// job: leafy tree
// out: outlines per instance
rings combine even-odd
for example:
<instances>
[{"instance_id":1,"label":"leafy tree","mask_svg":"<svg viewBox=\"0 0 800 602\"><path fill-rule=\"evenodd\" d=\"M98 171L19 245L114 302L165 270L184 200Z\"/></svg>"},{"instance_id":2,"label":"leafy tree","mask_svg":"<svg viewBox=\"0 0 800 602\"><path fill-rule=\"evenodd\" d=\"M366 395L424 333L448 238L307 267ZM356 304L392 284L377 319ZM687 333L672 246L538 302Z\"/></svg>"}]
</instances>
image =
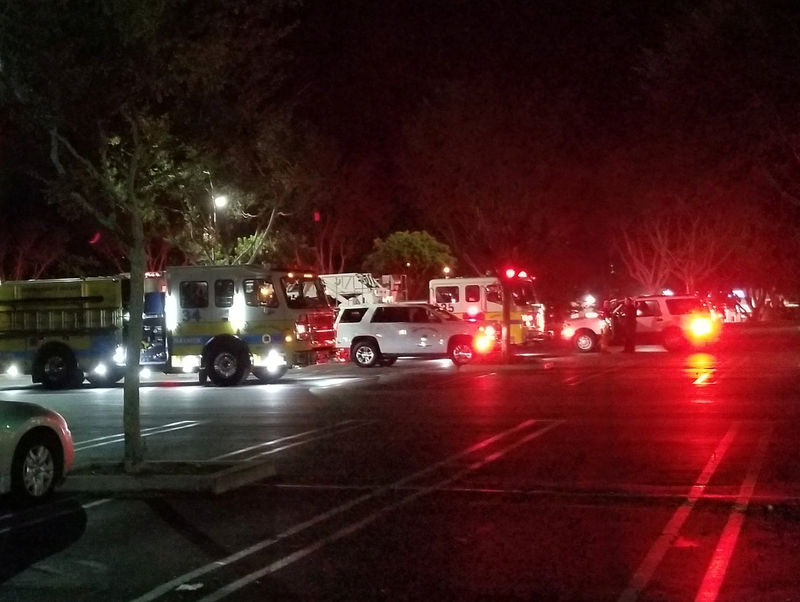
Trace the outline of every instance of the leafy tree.
<instances>
[{"instance_id":1,"label":"leafy tree","mask_svg":"<svg viewBox=\"0 0 800 602\"><path fill-rule=\"evenodd\" d=\"M12 228L9 221L4 221L0 227L0 281L7 280L21 280L41 277L55 264L64 253L67 237L65 232L46 227L38 223L27 222Z\"/></svg>"},{"instance_id":2,"label":"leafy tree","mask_svg":"<svg viewBox=\"0 0 800 602\"><path fill-rule=\"evenodd\" d=\"M38 173L51 199L75 215L89 215L124 244L131 275L131 303L124 399L125 466L132 471L142 465L144 454L139 421L138 367L145 265L146 231L165 231L170 217L177 215L187 192L198 187L199 146L185 143L191 128L181 129L200 99L218 100L242 53L273 42L265 29L251 26L253 22L265 23L273 4L230 3L190 2L183 0L96 0L74 5L58 0L30 3L23 0L8 0L0 17L1 97L10 112L29 123L31 135L48 152L51 170ZM272 73L265 71L260 81L249 81L251 90L266 84Z\"/></svg>"},{"instance_id":3,"label":"leafy tree","mask_svg":"<svg viewBox=\"0 0 800 602\"><path fill-rule=\"evenodd\" d=\"M375 239L372 252L365 259L364 268L380 274L399 274L405 278L405 289L407 298L426 297L427 281L440 274L444 266L454 267L455 261L448 246L438 241L425 231L399 231L388 236L385 240Z\"/></svg>"},{"instance_id":4,"label":"leafy tree","mask_svg":"<svg viewBox=\"0 0 800 602\"><path fill-rule=\"evenodd\" d=\"M593 207L584 191L589 173L581 164L582 149L577 145L576 130L582 119L581 105L567 92L540 90L533 81L516 84L500 83L488 75L484 80L449 84L440 88L420 109L405 130L405 149L400 161L405 183L416 196L419 219L433 232L447 242L462 263L478 274L508 262L524 265L540 277L548 265L554 277L565 272L578 276L578 272L564 269L564 262L594 239L594 232L582 225L593 223Z\"/></svg>"},{"instance_id":5,"label":"leafy tree","mask_svg":"<svg viewBox=\"0 0 800 602\"><path fill-rule=\"evenodd\" d=\"M295 232L304 233L313 253L313 267L321 273L337 273L345 271L370 247L373 233L387 230L392 215L388 208L388 192L383 186L384 178L380 164L369 158L359 160L348 158L330 141L323 141L315 136L310 141L307 157L300 166L304 171L305 179L299 191L303 202L299 205L300 219L293 219L289 222Z\"/></svg>"},{"instance_id":6,"label":"leafy tree","mask_svg":"<svg viewBox=\"0 0 800 602\"><path fill-rule=\"evenodd\" d=\"M775 234L773 220L781 222L780 242L789 251L778 265L767 260L775 255L774 238L745 236L753 246L750 253L735 252L731 257L741 264L739 269L730 270L760 289L774 290L778 287L797 287L798 256L796 252L800 231L800 137L800 78L795 67L795 58L800 49L800 16L793 2L779 2L768 5L752 0L709 0L693 7L685 17L666 30L662 43L643 52L641 68L651 122L643 130L643 138L658 138L664 161L658 167L666 177L678 181L715 179L719 188L734 188L746 181L750 187L745 196L739 196L737 205L750 204L749 210L737 212L750 221L742 225L753 231ZM748 257L761 257L775 269L755 273ZM719 198L718 212L729 212L728 203ZM716 237L710 223L706 231Z\"/></svg>"}]
</instances>

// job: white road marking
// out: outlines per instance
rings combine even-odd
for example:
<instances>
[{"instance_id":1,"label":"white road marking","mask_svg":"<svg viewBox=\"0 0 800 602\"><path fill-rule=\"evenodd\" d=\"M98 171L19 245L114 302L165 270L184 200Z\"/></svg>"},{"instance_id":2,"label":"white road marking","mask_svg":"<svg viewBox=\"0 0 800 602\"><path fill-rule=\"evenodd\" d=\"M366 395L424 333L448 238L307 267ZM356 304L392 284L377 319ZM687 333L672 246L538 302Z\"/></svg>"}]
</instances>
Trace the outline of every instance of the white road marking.
<instances>
[{"instance_id":1,"label":"white road marking","mask_svg":"<svg viewBox=\"0 0 800 602\"><path fill-rule=\"evenodd\" d=\"M312 437L293 443L253 455L243 459L245 461L272 454L297 446L323 439L374 423L376 421L363 421L347 420L331 426L311 430L296 434L264 442L217 456L210 460L217 461L226 458L243 454L254 450L272 446L277 444L312 435L315 433L325 433L325 434Z\"/></svg>"},{"instance_id":2,"label":"white road marking","mask_svg":"<svg viewBox=\"0 0 800 602\"><path fill-rule=\"evenodd\" d=\"M354 534L388 513L398 509L423 496L440 489L470 473L475 471L502 457L511 451L544 434L564 422L557 421L549 424L494 452L481 460L474 462L467 467L436 483L406 496L396 502L387 505L319 540L233 582L202 598L199 602L215 602L239 590L266 575L276 572L313 553L329 544Z\"/></svg>"},{"instance_id":3,"label":"white road marking","mask_svg":"<svg viewBox=\"0 0 800 602\"><path fill-rule=\"evenodd\" d=\"M183 584L215 570L227 566L277 543L282 540L305 531L333 517L341 514L363 503L405 486L411 482L460 459L512 434L536 424L536 420L526 420L516 426L484 440L456 454L450 456L419 471L388 485L376 488L372 488L370 492L353 499L292 527L274 537L265 539L224 558L205 565L175 578L136 598L133 602L147 602L157 599ZM557 421L552 426L560 425L563 421Z\"/></svg>"},{"instance_id":4,"label":"white road marking","mask_svg":"<svg viewBox=\"0 0 800 602\"><path fill-rule=\"evenodd\" d=\"M155 427L141 429L141 436L144 437L195 427L202 423L201 421L180 421ZM116 434L99 437L76 443L75 448L76 452L112 444L124 442L124 433L118 433Z\"/></svg>"},{"instance_id":5,"label":"white road marking","mask_svg":"<svg viewBox=\"0 0 800 602\"><path fill-rule=\"evenodd\" d=\"M685 503L677 509L631 579L628 585L619 598L619 602L631 602L637 599L647 586L655 571L693 509L697 501L702 496L705 489L738 431L741 423L737 421L733 423L712 454L695 483L688 493Z\"/></svg>"},{"instance_id":6,"label":"white road marking","mask_svg":"<svg viewBox=\"0 0 800 602\"><path fill-rule=\"evenodd\" d=\"M716 600L739 536L747 508L753 496L757 479L771 438L774 425L770 424L760 439L744 480L740 488L735 505L724 528L695 599L696 602L712 602Z\"/></svg>"}]
</instances>

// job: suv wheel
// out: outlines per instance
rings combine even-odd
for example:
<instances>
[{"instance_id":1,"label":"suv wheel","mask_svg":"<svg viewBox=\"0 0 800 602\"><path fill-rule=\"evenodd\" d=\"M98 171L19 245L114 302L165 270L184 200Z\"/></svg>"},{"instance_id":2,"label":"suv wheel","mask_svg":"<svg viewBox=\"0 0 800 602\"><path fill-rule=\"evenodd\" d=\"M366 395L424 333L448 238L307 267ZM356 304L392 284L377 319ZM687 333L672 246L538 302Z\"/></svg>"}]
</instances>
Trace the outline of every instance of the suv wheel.
<instances>
[{"instance_id":1,"label":"suv wheel","mask_svg":"<svg viewBox=\"0 0 800 602\"><path fill-rule=\"evenodd\" d=\"M376 342L372 340L363 340L355 343L351 351L351 357L353 358L353 362L360 367L372 367L378 364L380 358L380 354L378 346Z\"/></svg>"},{"instance_id":2,"label":"suv wheel","mask_svg":"<svg viewBox=\"0 0 800 602\"><path fill-rule=\"evenodd\" d=\"M451 344L449 355L453 363L457 366L463 365L468 363L472 360L474 353L471 343L466 339L458 339Z\"/></svg>"},{"instance_id":3,"label":"suv wheel","mask_svg":"<svg viewBox=\"0 0 800 602\"><path fill-rule=\"evenodd\" d=\"M592 352L596 347L598 337L592 331L584 329L577 332L575 335L573 340L576 350L583 353Z\"/></svg>"}]
</instances>

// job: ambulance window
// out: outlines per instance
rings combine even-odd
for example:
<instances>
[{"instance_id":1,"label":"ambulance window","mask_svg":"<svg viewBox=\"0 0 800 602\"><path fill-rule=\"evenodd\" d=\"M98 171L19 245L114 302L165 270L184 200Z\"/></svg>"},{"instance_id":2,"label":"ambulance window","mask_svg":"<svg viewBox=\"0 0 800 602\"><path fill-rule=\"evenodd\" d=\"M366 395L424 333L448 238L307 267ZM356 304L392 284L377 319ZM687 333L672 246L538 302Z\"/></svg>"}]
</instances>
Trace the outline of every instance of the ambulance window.
<instances>
[{"instance_id":1,"label":"ambulance window","mask_svg":"<svg viewBox=\"0 0 800 602\"><path fill-rule=\"evenodd\" d=\"M215 293L215 303L216 307L227 308L233 306L234 288L234 284L233 280L227 279L222 280L216 280L214 285Z\"/></svg>"},{"instance_id":2,"label":"ambulance window","mask_svg":"<svg viewBox=\"0 0 800 602\"><path fill-rule=\"evenodd\" d=\"M442 286L440 287L436 287L435 292L436 303L449 304L459 302L459 290L458 286Z\"/></svg>"},{"instance_id":3,"label":"ambulance window","mask_svg":"<svg viewBox=\"0 0 800 602\"><path fill-rule=\"evenodd\" d=\"M204 308L208 307L208 283L204 281L184 281L180 283L180 300L181 308L190 309Z\"/></svg>"},{"instance_id":4,"label":"ambulance window","mask_svg":"<svg viewBox=\"0 0 800 602\"><path fill-rule=\"evenodd\" d=\"M243 281L243 289L245 299L247 306L278 307L278 301L273 284L269 281L261 279L250 279Z\"/></svg>"},{"instance_id":5,"label":"ambulance window","mask_svg":"<svg viewBox=\"0 0 800 602\"><path fill-rule=\"evenodd\" d=\"M486 297L488 302L493 303L502 303L502 295L501 288L497 285L490 285L486 287Z\"/></svg>"},{"instance_id":6,"label":"ambulance window","mask_svg":"<svg viewBox=\"0 0 800 602\"><path fill-rule=\"evenodd\" d=\"M467 285L465 288L465 301L469 303L480 302L480 285Z\"/></svg>"}]
</instances>

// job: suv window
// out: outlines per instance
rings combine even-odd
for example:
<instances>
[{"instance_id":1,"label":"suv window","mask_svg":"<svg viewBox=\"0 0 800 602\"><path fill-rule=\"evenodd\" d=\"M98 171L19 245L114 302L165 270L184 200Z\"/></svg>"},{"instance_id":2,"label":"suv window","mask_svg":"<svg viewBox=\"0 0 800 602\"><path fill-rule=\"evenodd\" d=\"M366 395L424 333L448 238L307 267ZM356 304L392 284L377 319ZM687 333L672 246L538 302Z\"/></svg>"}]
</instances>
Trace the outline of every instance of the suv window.
<instances>
[{"instance_id":1,"label":"suv window","mask_svg":"<svg viewBox=\"0 0 800 602\"><path fill-rule=\"evenodd\" d=\"M367 308L348 308L343 311L340 319L340 323L357 323L361 321L363 317L367 310Z\"/></svg>"},{"instance_id":2,"label":"suv window","mask_svg":"<svg viewBox=\"0 0 800 602\"><path fill-rule=\"evenodd\" d=\"M649 317L660 316L661 312L659 306L658 301L654 300L647 300L643 301L638 301L636 309L638 317Z\"/></svg>"},{"instance_id":3,"label":"suv window","mask_svg":"<svg viewBox=\"0 0 800 602\"><path fill-rule=\"evenodd\" d=\"M372 319L372 323L410 322L409 307L377 307Z\"/></svg>"},{"instance_id":4,"label":"suv window","mask_svg":"<svg viewBox=\"0 0 800 602\"><path fill-rule=\"evenodd\" d=\"M674 315L682 315L705 310L705 307L702 301L698 298L686 298L682 299L668 299L665 301L670 313Z\"/></svg>"}]
</instances>

